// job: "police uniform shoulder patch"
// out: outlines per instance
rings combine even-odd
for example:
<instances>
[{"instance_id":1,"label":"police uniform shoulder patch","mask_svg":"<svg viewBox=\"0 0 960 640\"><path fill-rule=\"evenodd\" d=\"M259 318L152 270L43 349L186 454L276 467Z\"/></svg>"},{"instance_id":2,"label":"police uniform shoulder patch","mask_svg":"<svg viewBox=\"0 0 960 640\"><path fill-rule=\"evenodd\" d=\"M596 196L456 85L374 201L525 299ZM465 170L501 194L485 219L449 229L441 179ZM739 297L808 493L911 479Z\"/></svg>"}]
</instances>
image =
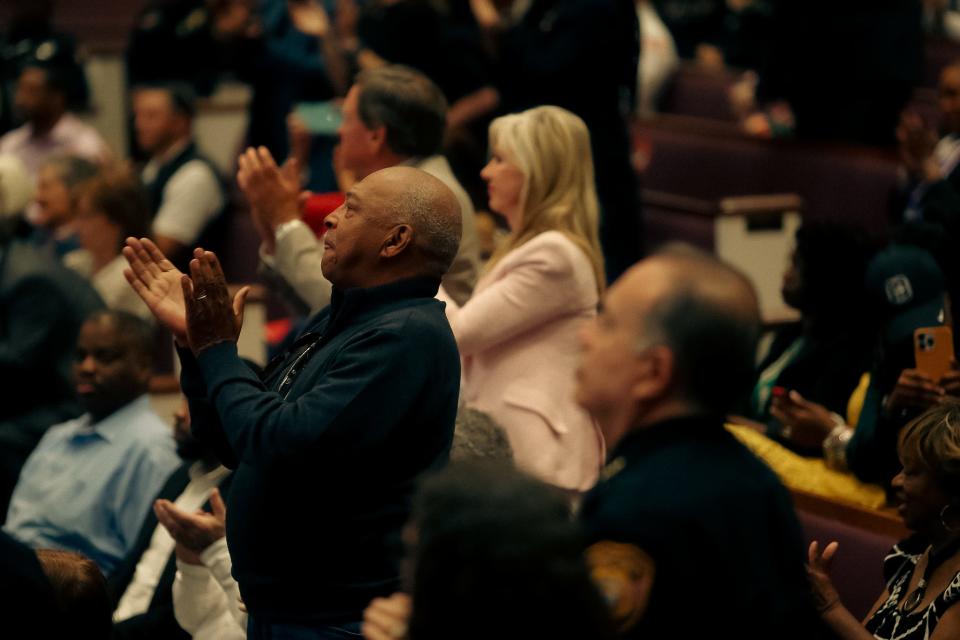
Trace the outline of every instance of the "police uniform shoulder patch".
<instances>
[{"instance_id":1,"label":"police uniform shoulder patch","mask_svg":"<svg viewBox=\"0 0 960 640\"><path fill-rule=\"evenodd\" d=\"M593 580L606 600L617 628L622 633L632 629L643 616L649 601L655 576L655 563L649 554L634 545L611 541L600 541L587 548L586 557Z\"/></svg>"}]
</instances>

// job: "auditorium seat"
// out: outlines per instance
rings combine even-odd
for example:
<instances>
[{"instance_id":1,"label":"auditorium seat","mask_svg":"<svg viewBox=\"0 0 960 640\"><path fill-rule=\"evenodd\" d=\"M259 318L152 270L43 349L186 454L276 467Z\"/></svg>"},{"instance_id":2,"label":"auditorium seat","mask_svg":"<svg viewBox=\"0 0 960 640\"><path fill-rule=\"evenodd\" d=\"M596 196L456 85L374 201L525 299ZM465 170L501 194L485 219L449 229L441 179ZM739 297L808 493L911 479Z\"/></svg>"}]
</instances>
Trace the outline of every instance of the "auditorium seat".
<instances>
[{"instance_id":1,"label":"auditorium seat","mask_svg":"<svg viewBox=\"0 0 960 640\"><path fill-rule=\"evenodd\" d=\"M659 101L658 110L663 113L698 117L730 122L734 122L737 118L729 106L729 90L737 81L742 72L730 69L706 69L694 63L687 61L682 63L664 88Z\"/></svg>"},{"instance_id":2,"label":"auditorium seat","mask_svg":"<svg viewBox=\"0 0 960 640\"><path fill-rule=\"evenodd\" d=\"M795 194L766 194L706 200L642 188L640 197L644 220L645 245L648 252L668 242L684 242L711 252L743 271L752 281L758 293L762 317L765 323L773 324L797 319L797 313L785 305L780 294L782 272L787 262L800 221L801 199Z\"/></svg>"},{"instance_id":3,"label":"auditorium seat","mask_svg":"<svg viewBox=\"0 0 960 640\"><path fill-rule=\"evenodd\" d=\"M888 211L898 180L896 151L852 145L801 142L789 140L770 141L748 137L740 132L735 124L685 116L662 115L637 123L634 128L634 164L640 171L641 182L645 188L705 200L718 200L725 197L775 193L797 193L804 201L804 217L814 220L848 221L881 238L888 233Z\"/></svg>"}]
</instances>

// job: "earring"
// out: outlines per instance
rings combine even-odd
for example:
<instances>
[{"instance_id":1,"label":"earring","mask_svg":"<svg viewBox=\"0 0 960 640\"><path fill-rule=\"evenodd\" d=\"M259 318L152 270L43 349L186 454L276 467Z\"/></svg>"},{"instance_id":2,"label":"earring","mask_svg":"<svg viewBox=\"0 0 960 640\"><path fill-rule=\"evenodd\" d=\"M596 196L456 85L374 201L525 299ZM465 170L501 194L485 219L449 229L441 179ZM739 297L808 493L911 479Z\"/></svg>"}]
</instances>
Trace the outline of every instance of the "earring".
<instances>
[{"instance_id":1,"label":"earring","mask_svg":"<svg viewBox=\"0 0 960 640\"><path fill-rule=\"evenodd\" d=\"M944 530L950 533L955 533L960 532L960 526L955 526L951 527L947 521L947 513L950 508L955 505L948 504L943 507L939 513L940 523Z\"/></svg>"}]
</instances>

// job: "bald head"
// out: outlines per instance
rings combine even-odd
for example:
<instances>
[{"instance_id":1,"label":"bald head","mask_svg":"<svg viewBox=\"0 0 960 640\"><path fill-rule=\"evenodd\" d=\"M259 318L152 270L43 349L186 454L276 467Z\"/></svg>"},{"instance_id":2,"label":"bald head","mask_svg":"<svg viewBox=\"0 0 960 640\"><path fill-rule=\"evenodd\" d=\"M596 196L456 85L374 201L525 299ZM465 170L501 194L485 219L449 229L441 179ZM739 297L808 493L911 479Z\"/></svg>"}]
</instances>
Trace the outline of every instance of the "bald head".
<instances>
[{"instance_id":1,"label":"bald head","mask_svg":"<svg viewBox=\"0 0 960 640\"><path fill-rule=\"evenodd\" d=\"M626 302L635 312L638 348L658 344L666 346L673 353L675 384L678 393L687 403L700 410L722 414L734 410L752 386L760 321L757 297L751 284L741 273L712 256L688 247L672 246L633 267L621 278Z\"/></svg>"},{"instance_id":2,"label":"bald head","mask_svg":"<svg viewBox=\"0 0 960 640\"><path fill-rule=\"evenodd\" d=\"M459 249L462 223L460 205L452 191L440 180L421 170L410 167L397 166L384 169L371 174L362 182L369 188L373 188L384 196L385 205L382 210L382 221L388 225L406 224L413 228L412 244L417 258L423 263L423 273L441 278L449 268Z\"/></svg>"}]
</instances>

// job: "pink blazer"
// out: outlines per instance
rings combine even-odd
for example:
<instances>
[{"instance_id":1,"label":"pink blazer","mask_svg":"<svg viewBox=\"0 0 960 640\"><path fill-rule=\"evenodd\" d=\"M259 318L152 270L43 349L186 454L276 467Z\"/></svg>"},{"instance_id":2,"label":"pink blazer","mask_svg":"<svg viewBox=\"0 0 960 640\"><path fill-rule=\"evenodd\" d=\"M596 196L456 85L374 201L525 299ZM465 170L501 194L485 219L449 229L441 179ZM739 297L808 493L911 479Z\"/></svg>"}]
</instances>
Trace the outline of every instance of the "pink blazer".
<instances>
[{"instance_id":1,"label":"pink blazer","mask_svg":"<svg viewBox=\"0 0 960 640\"><path fill-rule=\"evenodd\" d=\"M506 431L519 467L562 488L585 491L595 483L602 461L604 443L594 422L574 401L574 376L579 360L580 348L577 333L582 323L595 316L598 298L593 270L585 253L559 231L542 233L505 256L494 268L480 279L471 298L460 308L441 291L440 297L447 303L447 315L457 340L463 362L462 399L467 405L490 414Z\"/></svg>"}]
</instances>

